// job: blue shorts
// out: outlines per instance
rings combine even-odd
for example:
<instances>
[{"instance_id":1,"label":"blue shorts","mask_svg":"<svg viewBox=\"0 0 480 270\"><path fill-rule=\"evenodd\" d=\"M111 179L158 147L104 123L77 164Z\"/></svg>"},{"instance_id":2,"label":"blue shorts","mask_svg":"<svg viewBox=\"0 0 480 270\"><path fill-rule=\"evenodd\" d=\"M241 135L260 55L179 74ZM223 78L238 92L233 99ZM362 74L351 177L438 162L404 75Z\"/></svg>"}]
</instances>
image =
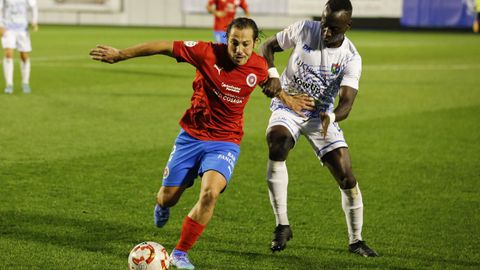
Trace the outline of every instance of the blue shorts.
<instances>
[{"instance_id":1,"label":"blue shorts","mask_svg":"<svg viewBox=\"0 0 480 270\"><path fill-rule=\"evenodd\" d=\"M205 141L194 138L182 129L177 137L168 161L164 171L162 186L192 186L196 177L201 176L207 171L214 170L222 174L228 183L231 177L237 160L240 153L240 149L238 145L232 142L214 141Z\"/></svg>"},{"instance_id":2,"label":"blue shorts","mask_svg":"<svg viewBox=\"0 0 480 270\"><path fill-rule=\"evenodd\" d=\"M217 43L222 43L227 44L227 39L226 32L220 31L214 31L214 33L215 39Z\"/></svg>"}]
</instances>

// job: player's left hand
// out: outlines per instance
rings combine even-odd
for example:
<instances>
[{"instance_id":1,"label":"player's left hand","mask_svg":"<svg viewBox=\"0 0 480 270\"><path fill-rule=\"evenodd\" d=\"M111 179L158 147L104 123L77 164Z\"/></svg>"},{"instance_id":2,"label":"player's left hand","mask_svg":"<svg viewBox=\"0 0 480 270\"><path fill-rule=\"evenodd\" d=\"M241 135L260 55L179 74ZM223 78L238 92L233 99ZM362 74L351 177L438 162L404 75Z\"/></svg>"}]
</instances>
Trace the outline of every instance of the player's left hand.
<instances>
[{"instance_id":1,"label":"player's left hand","mask_svg":"<svg viewBox=\"0 0 480 270\"><path fill-rule=\"evenodd\" d=\"M122 60L121 55L119 50L115 48L109 46L103 45L98 45L90 51L90 55L93 60L95 60L112 64Z\"/></svg>"},{"instance_id":2,"label":"player's left hand","mask_svg":"<svg viewBox=\"0 0 480 270\"><path fill-rule=\"evenodd\" d=\"M321 135L322 135L324 139L326 138L328 127L330 123L330 119L327 113L325 112L320 112L320 117L322 125Z\"/></svg>"},{"instance_id":3,"label":"player's left hand","mask_svg":"<svg viewBox=\"0 0 480 270\"><path fill-rule=\"evenodd\" d=\"M31 24L31 27L33 32L37 32L39 28L38 29L38 24L34 23L35 24Z\"/></svg>"}]
</instances>

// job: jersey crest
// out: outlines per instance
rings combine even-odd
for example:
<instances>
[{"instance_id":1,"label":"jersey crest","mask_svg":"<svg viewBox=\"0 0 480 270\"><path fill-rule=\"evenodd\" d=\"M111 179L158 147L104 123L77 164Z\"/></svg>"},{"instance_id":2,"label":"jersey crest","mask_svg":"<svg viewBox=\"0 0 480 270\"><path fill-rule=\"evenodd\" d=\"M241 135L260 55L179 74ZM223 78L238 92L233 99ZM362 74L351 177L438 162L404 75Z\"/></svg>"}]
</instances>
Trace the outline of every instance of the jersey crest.
<instances>
[{"instance_id":1,"label":"jersey crest","mask_svg":"<svg viewBox=\"0 0 480 270\"><path fill-rule=\"evenodd\" d=\"M184 42L185 46L189 47L193 47L199 43L196 41L186 41Z\"/></svg>"},{"instance_id":2,"label":"jersey crest","mask_svg":"<svg viewBox=\"0 0 480 270\"><path fill-rule=\"evenodd\" d=\"M253 73L251 73L247 76L246 81L247 85L251 87L254 87L255 86L257 81L257 76Z\"/></svg>"}]
</instances>

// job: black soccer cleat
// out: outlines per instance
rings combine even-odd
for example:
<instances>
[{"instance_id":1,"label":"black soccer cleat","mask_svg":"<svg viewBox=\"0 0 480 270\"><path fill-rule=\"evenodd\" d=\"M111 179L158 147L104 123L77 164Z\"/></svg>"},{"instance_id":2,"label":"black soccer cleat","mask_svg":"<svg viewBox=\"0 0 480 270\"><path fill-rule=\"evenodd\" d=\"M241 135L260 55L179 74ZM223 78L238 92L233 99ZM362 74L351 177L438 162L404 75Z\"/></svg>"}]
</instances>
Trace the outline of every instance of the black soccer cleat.
<instances>
[{"instance_id":1,"label":"black soccer cleat","mask_svg":"<svg viewBox=\"0 0 480 270\"><path fill-rule=\"evenodd\" d=\"M291 230L289 225L281 225L279 224L275 229L274 234L274 238L271 243L271 247L270 248L272 252L284 250L286 248L286 244L293 236L292 230Z\"/></svg>"},{"instance_id":2,"label":"black soccer cleat","mask_svg":"<svg viewBox=\"0 0 480 270\"><path fill-rule=\"evenodd\" d=\"M368 247L364 241L359 241L355 243L349 245L349 251L352 253L354 253L364 257L378 257L379 255L377 252L372 249Z\"/></svg>"}]
</instances>

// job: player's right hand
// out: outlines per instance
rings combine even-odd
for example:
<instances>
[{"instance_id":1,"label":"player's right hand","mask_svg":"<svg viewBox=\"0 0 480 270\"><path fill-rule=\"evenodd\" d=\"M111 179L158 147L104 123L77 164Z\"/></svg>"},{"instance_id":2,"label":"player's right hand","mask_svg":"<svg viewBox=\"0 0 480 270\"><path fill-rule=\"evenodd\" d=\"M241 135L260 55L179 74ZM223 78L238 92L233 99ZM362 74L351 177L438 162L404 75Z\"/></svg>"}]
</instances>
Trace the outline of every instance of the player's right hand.
<instances>
[{"instance_id":1,"label":"player's right hand","mask_svg":"<svg viewBox=\"0 0 480 270\"><path fill-rule=\"evenodd\" d=\"M266 83L262 85L263 90L262 90L264 94L268 97L272 98L278 96L282 90L281 87L280 80L277 78L269 78L266 82Z\"/></svg>"},{"instance_id":2,"label":"player's right hand","mask_svg":"<svg viewBox=\"0 0 480 270\"><path fill-rule=\"evenodd\" d=\"M3 27L0 27L0 36L3 36L6 31L7 30Z\"/></svg>"},{"instance_id":3,"label":"player's right hand","mask_svg":"<svg viewBox=\"0 0 480 270\"><path fill-rule=\"evenodd\" d=\"M89 55L90 55L93 60L95 60L112 64L122 60L121 54L119 50L115 48L109 46L103 45L97 45L96 47L91 50Z\"/></svg>"},{"instance_id":4,"label":"player's right hand","mask_svg":"<svg viewBox=\"0 0 480 270\"><path fill-rule=\"evenodd\" d=\"M283 91L282 91L279 97L285 105L291 109L296 113L302 117L306 117L302 111L303 110L308 110L312 111L315 110L315 103L314 99L306 94L289 95Z\"/></svg>"}]
</instances>

